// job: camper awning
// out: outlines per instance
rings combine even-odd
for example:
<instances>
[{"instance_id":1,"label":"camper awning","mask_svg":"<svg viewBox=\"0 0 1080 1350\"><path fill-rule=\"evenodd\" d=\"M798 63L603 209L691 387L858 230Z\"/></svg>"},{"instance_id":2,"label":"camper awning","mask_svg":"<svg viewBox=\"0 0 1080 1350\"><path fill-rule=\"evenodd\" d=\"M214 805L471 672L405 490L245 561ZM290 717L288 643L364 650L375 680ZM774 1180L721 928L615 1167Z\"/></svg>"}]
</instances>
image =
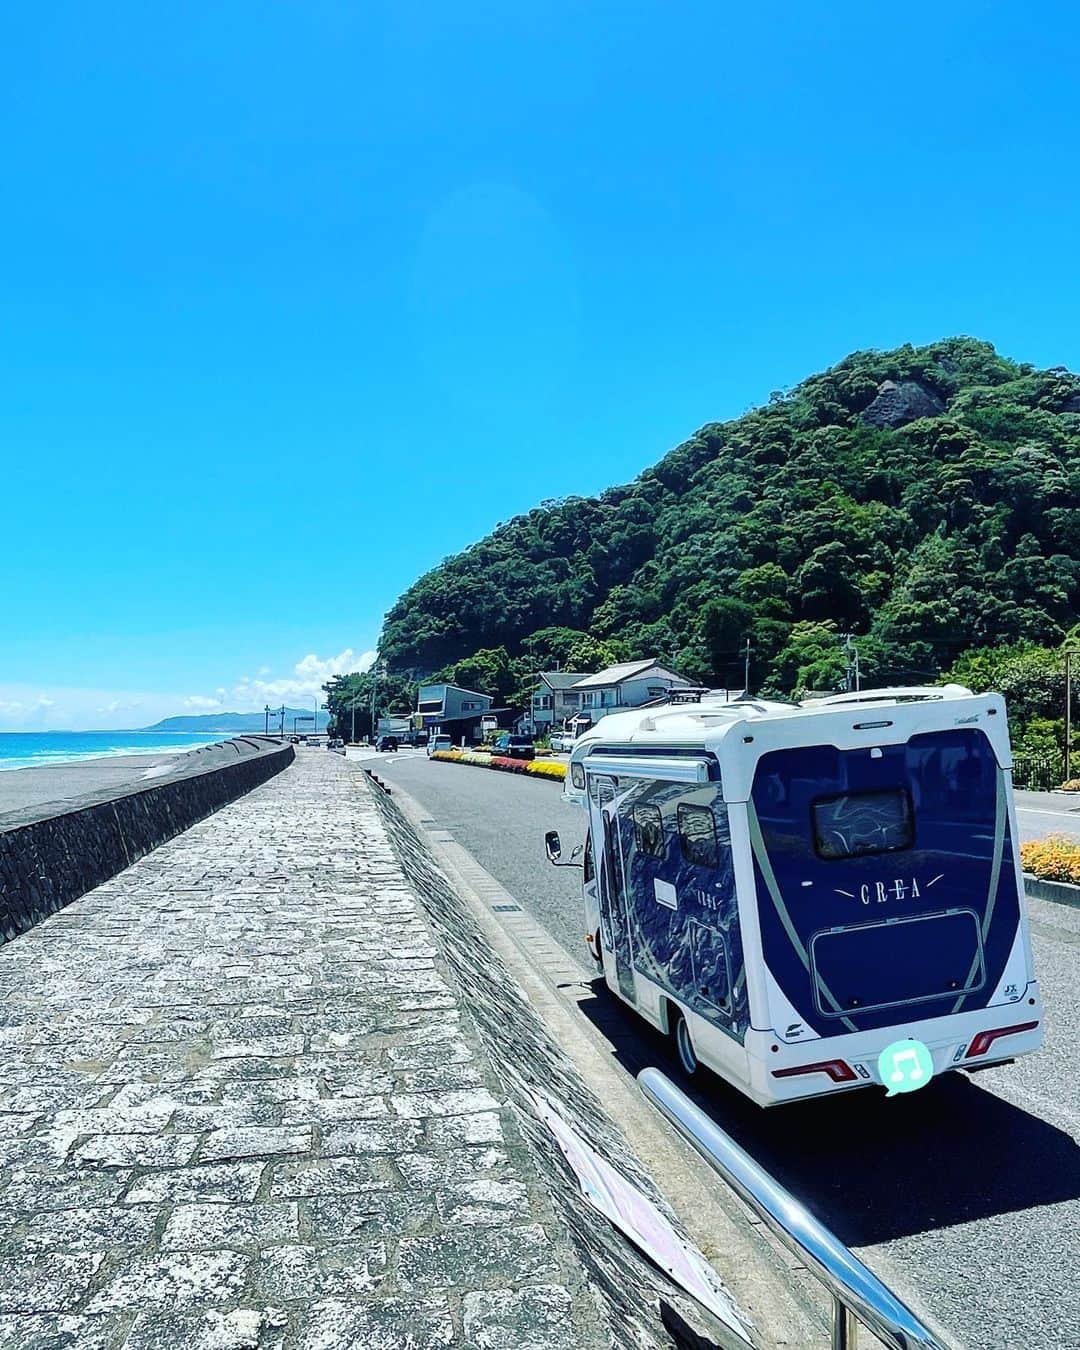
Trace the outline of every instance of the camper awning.
<instances>
[{"instance_id":1,"label":"camper awning","mask_svg":"<svg viewBox=\"0 0 1080 1350\"><path fill-rule=\"evenodd\" d=\"M710 781L712 762L704 757L671 757L594 754L586 757L584 764L587 773L703 785Z\"/></svg>"}]
</instances>

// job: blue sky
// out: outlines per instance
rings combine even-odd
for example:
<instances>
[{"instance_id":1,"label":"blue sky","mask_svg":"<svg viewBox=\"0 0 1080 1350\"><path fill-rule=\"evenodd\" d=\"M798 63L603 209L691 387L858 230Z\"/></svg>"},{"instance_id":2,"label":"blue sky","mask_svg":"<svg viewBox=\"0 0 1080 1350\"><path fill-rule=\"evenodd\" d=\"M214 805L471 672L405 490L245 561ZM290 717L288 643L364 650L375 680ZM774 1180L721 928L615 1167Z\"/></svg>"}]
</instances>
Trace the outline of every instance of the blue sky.
<instances>
[{"instance_id":1,"label":"blue sky","mask_svg":"<svg viewBox=\"0 0 1080 1350\"><path fill-rule=\"evenodd\" d=\"M536 501L626 481L705 421L733 415L856 349L972 332L1021 360L1079 367L1077 16L1066 4L914 3L899 11L862 4L498 3L370 5L353 0L163 6L9 5L0 53L0 126L4 151L0 224L0 442L3 464L0 726L136 726L168 713L298 698L375 646L382 614L418 574Z\"/></svg>"}]
</instances>

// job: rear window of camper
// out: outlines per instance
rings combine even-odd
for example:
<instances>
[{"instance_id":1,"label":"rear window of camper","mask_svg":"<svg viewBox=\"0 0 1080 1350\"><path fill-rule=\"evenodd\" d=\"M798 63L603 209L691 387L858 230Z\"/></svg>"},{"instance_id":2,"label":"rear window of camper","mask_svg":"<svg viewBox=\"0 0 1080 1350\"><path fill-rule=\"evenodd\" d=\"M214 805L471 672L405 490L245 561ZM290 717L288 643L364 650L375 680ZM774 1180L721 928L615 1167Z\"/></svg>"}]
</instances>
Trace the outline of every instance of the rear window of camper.
<instances>
[{"instance_id":1,"label":"rear window of camper","mask_svg":"<svg viewBox=\"0 0 1080 1350\"><path fill-rule=\"evenodd\" d=\"M636 848L641 852L653 857L660 858L664 856L664 835L660 810L657 806L637 805L632 810Z\"/></svg>"},{"instance_id":2,"label":"rear window of camper","mask_svg":"<svg viewBox=\"0 0 1080 1350\"><path fill-rule=\"evenodd\" d=\"M906 787L838 795L819 799L811 804L815 852L823 860L834 860L909 849L914 841L914 814L910 795Z\"/></svg>"},{"instance_id":3,"label":"rear window of camper","mask_svg":"<svg viewBox=\"0 0 1080 1350\"><path fill-rule=\"evenodd\" d=\"M712 811L708 807L680 804L677 810L679 838L684 859L687 863L715 869L718 861L715 823Z\"/></svg>"}]
</instances>

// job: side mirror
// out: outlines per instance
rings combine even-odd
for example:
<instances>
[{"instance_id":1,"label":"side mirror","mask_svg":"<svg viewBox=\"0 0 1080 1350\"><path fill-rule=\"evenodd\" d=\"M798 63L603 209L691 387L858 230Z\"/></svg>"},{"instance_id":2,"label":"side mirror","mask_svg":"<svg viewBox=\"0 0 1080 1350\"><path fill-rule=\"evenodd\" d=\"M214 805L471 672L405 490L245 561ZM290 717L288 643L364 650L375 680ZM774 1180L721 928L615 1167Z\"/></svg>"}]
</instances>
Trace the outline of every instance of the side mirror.
<instances>
[{"instance_id":1,"label":"side mirror","mask_svg":"<svg viewBox=\"0 0 1080 1350\"><path fill-rule=\"evenodd\" d=\"M557 863L561 856L561 843L558 831L551 830L545 833L545 847L548 860L553 864Z\"/></svg>"}]
</instances>

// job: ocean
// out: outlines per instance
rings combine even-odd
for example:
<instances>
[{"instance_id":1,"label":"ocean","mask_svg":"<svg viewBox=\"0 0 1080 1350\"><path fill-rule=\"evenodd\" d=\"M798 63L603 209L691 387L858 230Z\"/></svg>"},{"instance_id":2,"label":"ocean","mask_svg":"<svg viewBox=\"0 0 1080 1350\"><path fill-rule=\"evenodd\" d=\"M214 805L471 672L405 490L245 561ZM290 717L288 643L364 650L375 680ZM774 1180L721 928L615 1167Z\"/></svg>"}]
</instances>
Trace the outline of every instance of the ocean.
<instances>
[{"instance_id":1,"label":"ocean","mask_svg":"<svg viewBox=\"0 0 1080 1350\"><path fill-rule=\"evenodd\" d=\"M89 759L170 752L178 753L228 739L228 733L217 734L140 731L107 731L59 732L0 732L0 771L46 765L54 766Z\"/></svg>"}]
</instances>

